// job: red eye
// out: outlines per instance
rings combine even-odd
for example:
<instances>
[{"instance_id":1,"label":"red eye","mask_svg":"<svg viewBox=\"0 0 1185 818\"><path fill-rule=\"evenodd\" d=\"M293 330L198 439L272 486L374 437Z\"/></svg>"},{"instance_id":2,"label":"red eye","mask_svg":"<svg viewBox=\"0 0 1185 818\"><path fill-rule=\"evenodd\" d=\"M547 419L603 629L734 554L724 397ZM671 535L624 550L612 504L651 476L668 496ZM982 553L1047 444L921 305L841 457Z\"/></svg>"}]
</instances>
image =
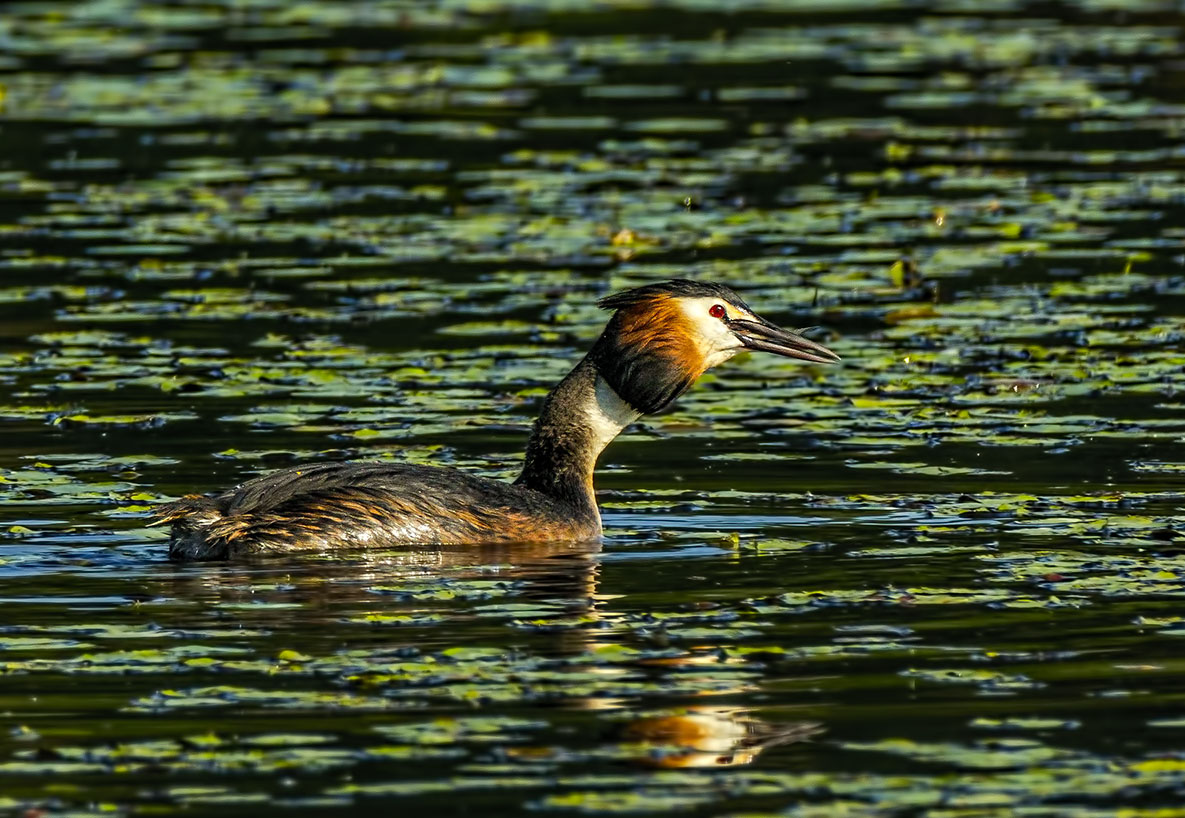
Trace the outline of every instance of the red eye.
<instances>
[{"instance_id":1,"label":"red eye","mask_svg":"<svg viewBox=\"0 0 1185 818\"><path fill-rule=\"evenodd\" d=\"M727 315L725 307L719 304L715 304L709 309L709 314L715 318L722 319Z\"/></svg>"}]
</instances>

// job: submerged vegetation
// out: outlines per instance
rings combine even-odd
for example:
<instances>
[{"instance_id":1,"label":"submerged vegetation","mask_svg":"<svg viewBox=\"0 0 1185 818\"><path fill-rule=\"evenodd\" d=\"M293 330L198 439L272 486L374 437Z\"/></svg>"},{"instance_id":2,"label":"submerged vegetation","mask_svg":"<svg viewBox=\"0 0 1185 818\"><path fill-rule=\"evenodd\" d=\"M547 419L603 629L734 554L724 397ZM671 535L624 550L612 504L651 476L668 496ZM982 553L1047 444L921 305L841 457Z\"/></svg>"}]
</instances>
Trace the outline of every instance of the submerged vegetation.
<instances>
[{"instance_id":1,"label":"submerged vegetation","mask_svg":"<svg viewBox=\"0 0 1185 818\"><path fill-rule=\"evenodd\" d=\"M1185 34L1174 2L1071 0L1058 4L759 1L583 4L462 0L455 3L90 0L73 4L10 3L0 17L0 706L0 815L243 814L261 807L327 816L348 807L476 814L1119 818L1182 815L1185 552L1185 170L1181 170ZM608 536L603 546L398 549L199 566L169 565L161 531L143 525L156 502L302 461L357 458L451 465L496 477L513 476L538 401L600 331L595 299L613 290L676 276L726 281L779 324L816 327L843 367L746 357L708 375L670 411L642 420L606 453L598 480Z\"/></svg>"}]
</instances>

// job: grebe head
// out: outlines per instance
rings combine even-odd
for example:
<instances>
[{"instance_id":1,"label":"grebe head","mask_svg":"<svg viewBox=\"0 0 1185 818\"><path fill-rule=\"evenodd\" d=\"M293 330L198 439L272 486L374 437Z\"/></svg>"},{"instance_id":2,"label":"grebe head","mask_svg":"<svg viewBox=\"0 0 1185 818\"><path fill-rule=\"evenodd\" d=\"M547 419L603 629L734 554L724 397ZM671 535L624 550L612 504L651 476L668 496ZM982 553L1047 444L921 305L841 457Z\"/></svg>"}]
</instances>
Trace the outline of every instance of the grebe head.
<instances>
[{"instance_id":1,"label":"grebe head","mask_svg":"<svg viewBox=\"0 0 1185 818\"><path fill-rule=\"evenodd\" d=\"M599 306L616 312L591 353L593 364L619 397L639 412L648 413L660 410L684 392L706 370L720 364L744 350L759 350L815 363L836 363L840 358L825 347L761 318L732 290L720 284L677 279L629 290L601 299Z\"/></svg>"}]
</instances>

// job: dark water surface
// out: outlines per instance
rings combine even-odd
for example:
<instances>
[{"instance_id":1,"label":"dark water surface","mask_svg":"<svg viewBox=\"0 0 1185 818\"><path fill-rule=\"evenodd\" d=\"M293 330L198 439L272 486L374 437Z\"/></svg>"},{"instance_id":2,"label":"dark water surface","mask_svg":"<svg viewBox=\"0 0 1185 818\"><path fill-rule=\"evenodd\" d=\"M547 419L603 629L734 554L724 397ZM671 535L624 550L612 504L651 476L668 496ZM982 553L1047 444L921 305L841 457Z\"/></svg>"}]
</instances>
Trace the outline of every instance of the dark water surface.
<instances>
[{"instance_id":1,"label":"dark water surface","mask_svg":"<svg viewBox=\"0 0 1185 818\"><path fill-rule=\"evenodd\" d=\"M1185 18L1178 2L1097 0L1031 6L1020 2L570 2L95 2L5 4L0 33L0 815L359 814L513 815L1058 816L1185 816L1185 331ZM355 457L438 463L512 477L537 403L600 330L597 296L675 274L732 283L768 318L817 331L846 360L834 368L746 355L706 377L674 410L641 422L606 452L598 481L609 533L602 547L428 548L198 565L169 564L160 530L143 527L154 502L297 462Z\"/></svg>"}]
</instances>

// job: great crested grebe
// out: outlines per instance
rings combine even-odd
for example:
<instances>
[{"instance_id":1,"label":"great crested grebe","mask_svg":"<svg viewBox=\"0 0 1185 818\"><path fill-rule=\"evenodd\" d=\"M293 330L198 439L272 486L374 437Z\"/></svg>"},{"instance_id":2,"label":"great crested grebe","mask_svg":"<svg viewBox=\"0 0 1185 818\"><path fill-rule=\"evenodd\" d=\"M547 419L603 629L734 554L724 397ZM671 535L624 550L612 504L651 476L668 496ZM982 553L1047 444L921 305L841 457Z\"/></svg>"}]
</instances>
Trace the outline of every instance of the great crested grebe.
<instances>
[{"instance_id":1,"label":"great crested grebe","mask_svg":"<svg viewBox=\"0 0 1185 818\"><path fill-rule=\"evenodd\" d=\"M833 363L840 359L825 347L758 317L733 290L719 284L678 279L628 290L599 300L598 306L615 312L589 352L545 399L529 439L522 472L512 484L447 468L372 462L328 463L288 468L253 479L214 496L188 495L157 508L157 523L172 523L169 557L176 559L224 558L241 554L396 544L477 544L507 542L586 541L600 537L602 530L592 479L598 455L624 428L644 414L660 411L687 390L701 374L747 348L817 363Z\"/></svg>"}]
</instances>

